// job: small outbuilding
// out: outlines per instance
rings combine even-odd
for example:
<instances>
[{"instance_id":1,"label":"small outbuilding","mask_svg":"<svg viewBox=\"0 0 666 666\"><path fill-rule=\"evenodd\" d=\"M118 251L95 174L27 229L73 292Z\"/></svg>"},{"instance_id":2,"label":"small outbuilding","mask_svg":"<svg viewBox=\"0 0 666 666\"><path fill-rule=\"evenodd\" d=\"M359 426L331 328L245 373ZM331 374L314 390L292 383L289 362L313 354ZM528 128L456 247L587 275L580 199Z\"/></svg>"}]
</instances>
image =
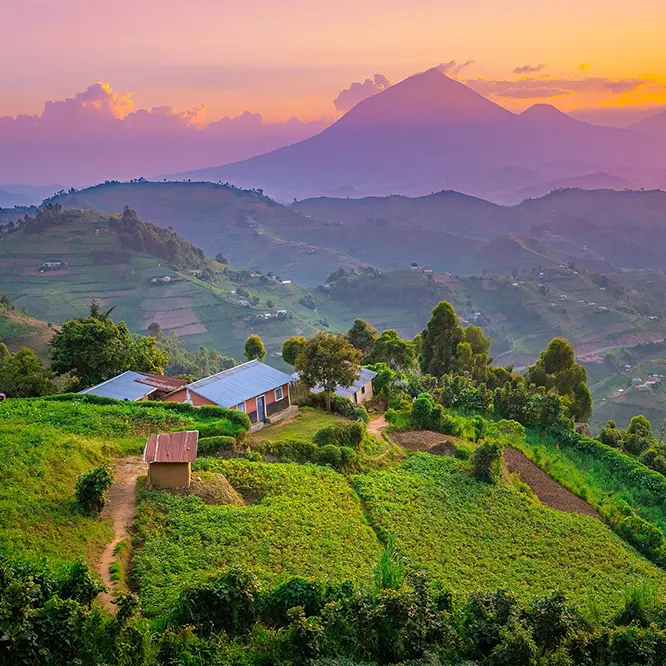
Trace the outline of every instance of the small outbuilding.
<instances>
[{"instance_id":1,"label":"small outbuilding","mask_svg":"<svg viewBox=\"0 0 666 666\"><path fill-rule=\"evenodd\" d=\"M148 475L147 484L149 489L166 489L189 488L191 480L191 464L196 460L199 431L182 431L173 433L152 435L148 438L144 452L143 461L148 464Z\"/></svg>"}]
</instances>

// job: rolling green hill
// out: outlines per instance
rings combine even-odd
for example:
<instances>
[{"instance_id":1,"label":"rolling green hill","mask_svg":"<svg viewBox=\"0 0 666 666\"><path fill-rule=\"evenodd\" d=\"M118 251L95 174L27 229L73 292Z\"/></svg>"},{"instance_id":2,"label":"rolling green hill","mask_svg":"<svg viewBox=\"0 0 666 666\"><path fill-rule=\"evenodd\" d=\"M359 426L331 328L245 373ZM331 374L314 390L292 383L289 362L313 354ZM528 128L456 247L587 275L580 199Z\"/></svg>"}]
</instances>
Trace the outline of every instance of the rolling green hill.
<instances>
[{"instance_id":1,"label":"rolling green hill","mask_svg":"<svg viewBox=\"0 0 666 666\"><path fill-rule=\"evenodd\" d=\"M306 245L303 235L312 225L319 227L323 225L295 213L258 192L209 183L143 183L110 183L63 195L53 199L66 207L118 213L127 205L136 210L141 218L161 227L171 226L175 231L194 244L204 248L210 257L222 252L233 264L254 270L269 271L306 284L315 284L340 267L351 268L360 266L359 261L337 250Z\"/></svg>"},{"instance_id":2,"label":"rolling green hill","mask_svg":"<svg viewBox=\"0 0 666 666\"><path fill-rule=\"evenodd\" d=\"M319 327L319 315L298 302L309 292L294 284L235 270L203 257L202 253L171 232L139 221L144 245L137 244L136 230L129 234L118 226L122 220L117 216L86 211L67 210L57 214L55 224L36 229L29 224L3 236L0 242L0 283L19 309L25 307L31 315L45 323L21 319L16 313L6 313L1 320L2 333L14 348L32 340L41 354L47 335L30 333L84 314L93 300L108 308L115 307L114 318L123 319L134 332L145 332L150 323L158 322L165 331L173 330L190 349L202 345L215 348L225 355L242 358L242 345L251 331L260 332L271 354L276 354L284 338L298 333L313 334ZM255 315L286 310L289 318L260 320ZM165 242L149 241L153 232ZM239 288L246 289L247 297L235 293ZM150 282L166 276L171 279L167 282ZM240 305L255 298L256 305ZM58 264L50 269L45 262Z\"/></svg>"}]
</instances>

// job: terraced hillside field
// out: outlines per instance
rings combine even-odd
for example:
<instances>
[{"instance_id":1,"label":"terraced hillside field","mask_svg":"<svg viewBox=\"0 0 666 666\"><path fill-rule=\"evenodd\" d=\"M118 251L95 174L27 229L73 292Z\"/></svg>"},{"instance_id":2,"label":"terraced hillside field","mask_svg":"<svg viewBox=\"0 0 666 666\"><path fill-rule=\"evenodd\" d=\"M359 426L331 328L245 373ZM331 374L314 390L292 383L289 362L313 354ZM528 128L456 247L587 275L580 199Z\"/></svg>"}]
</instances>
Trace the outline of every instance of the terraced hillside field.
<instances>
[{"instance_id":1,"label":"terraced hillside field","mask_svg":"<svg viewBox=\"0 0 666 666\"><path fill-rule=\"evenodd\" d=\"M125 321L133 332L144 332L153 321L159 323L165 331L173 330L190 349L203 345L217 349L226 355L242 359L243 342L254 328L263 336L270 353L276 354L283 340L290 335L304 333L311 336L320 326L316 323L320 316L299 302L309 291L292 283L284 284L279 280L245 276L241 282L222 272L225 266L203 259L201 269L210 268L207 281L183 267L176 269L161 257L128 245L110 224L113 216L86 211L70 211L63 214L67 221L30 234L23 229L4 235L0 243L0 291L7 292L18 309L24 308L43 324L21 322L12 314L3 317L2 332L14 347L25 343L28 327L41 329L85 314L92 300L98 301L104 309L114 307L114 319ZM281 309L290 312L290 319L258 321L253 315L270 312L274 314ZM242 299L235 291L243 285L249 295ZM151 279L169 276L170 281L153 283ZM46 262L63 263L54 267L45 267ZM248 304L254 296L257 304Z\"/></svg>"}]
</instances>

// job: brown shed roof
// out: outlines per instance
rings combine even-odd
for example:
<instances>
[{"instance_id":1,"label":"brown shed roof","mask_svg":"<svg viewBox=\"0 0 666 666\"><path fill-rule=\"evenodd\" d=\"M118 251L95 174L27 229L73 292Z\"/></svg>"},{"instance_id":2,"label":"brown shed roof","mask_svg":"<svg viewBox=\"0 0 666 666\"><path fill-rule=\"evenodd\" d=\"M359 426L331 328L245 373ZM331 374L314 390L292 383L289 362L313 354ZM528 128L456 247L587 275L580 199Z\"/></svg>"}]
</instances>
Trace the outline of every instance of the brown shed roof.
<instances>
[{"instance_id":1,"label":"brown shed roof","mask_svg":"<svg viewBox=\"0 0 666 666\"><path fill-rule=\"evenodd\" d=\"M199 431L182 431L166 434L152 435L148 438L144 452L143 460L147 463L179 463L192 462L196 459Z\"/></svg>"}]
</instances>

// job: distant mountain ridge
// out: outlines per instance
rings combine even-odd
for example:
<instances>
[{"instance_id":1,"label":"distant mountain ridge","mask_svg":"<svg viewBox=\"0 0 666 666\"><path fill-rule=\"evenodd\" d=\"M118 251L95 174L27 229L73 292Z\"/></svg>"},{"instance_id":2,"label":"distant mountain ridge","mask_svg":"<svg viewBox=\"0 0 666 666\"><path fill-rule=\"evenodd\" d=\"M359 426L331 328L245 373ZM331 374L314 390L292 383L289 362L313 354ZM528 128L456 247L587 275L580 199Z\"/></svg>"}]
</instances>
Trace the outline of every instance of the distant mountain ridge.
<instances>
[{"instance_id":1,"label":"distant mountain ridge","mask_svg":"<svg viewBox=\"0 0 666 666\"><path fill-rule=\"evenodd\" d=\"M632 184L651 186L660 179L659 169L666 168L666 149L652 137L637 131L595 126L573 119L549 105L536 105L519 115L510 112L435 68L411 77L361 102L331 126L312 138L241 162L180 174L175 177L231 182L244 187L262 187L271 197L287 200L348 192L360 196L399 194L417 196L450 187L469 194L497 200L522 188L592 173L622 174ZM533 174L533 182L525 182L524 173Z\"/></svg>"},{"instance_id":2,"label":"distant mountain ridge","mask_svg":"<svg viewBox=\"0 0 666 666\"><path fill-rule=\"evenodd\" d=\"M137 211L141 218L163 227L171 226L188 241L204 248L209 257L220 252L236 265L253 270L268 271L306 285L321 284L331 272L369 265L385 270L405 269L413 260L436 271L473 276L483 270L506 275L518 269L572 262L589 270L608 271L614 267L666 269L666 192L655 192L565 189L513 206L503 206L448 190L417 198L399 196L352 199L316 198L284 206L259 193L208 183L141 183L108 184L56 197L65 207L121 212L126 204Z\"/></svg>"}]
</instances>

